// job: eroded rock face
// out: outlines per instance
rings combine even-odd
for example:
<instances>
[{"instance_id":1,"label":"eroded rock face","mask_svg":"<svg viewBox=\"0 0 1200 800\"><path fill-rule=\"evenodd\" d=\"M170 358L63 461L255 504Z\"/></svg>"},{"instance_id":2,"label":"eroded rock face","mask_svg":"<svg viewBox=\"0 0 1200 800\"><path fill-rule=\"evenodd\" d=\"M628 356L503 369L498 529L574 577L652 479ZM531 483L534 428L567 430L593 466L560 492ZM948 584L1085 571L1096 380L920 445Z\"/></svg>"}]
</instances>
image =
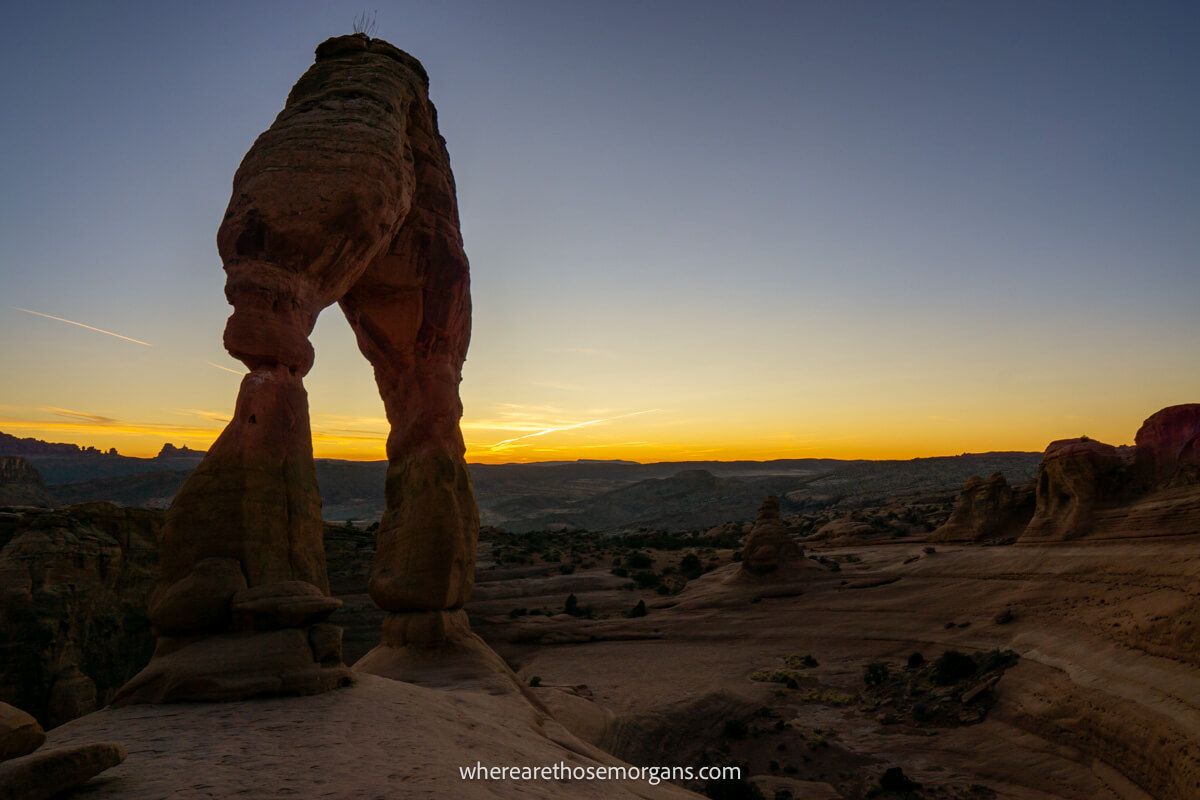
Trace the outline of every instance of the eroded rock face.
<instances>
[{"instance_id":1,"label":"eroded rock face","mask_svg":"<svg viewBox=\"0 0 1200 800\"><path fill-rule=\"evenodd\" d=\"M38 472L26 459L19 456L0 456L0 506L25 506L48 507L53 505L50 495L46 489Z\"/></svg>"},{"instance_id":2,"label":"eroded rock face","mask_svg":"<svg viewBox=\"0 0 1200 800\"><path fill-rule=\"evenodd\" d=\"M1137 432L1135 440L1138 476L1146 487L1200 483L1200 404L1185 404L1166 408L1149 417Z\"/></svg>"},{"instance_id":3,"label":"eroded rock face","mask_svg":"<svg viewBox=\"0 0 1200 800\"><path fill-rule=\"evenodd\" d=\"M803 563L803 553L800 547L790 536L780 516L780 503L778 497L770 496L763 501L753 527L742 548L741 574L763 575Z\"/></svg>"},{"instance_id":4,"label":"eroded rock face","mask_svg":"<svg viewBox=\"0 0 1200 800\"><path fill-rule=\"evenodd\" d=\"M157 537L162 521L162 512L117 507L106 503L91 503L61 509L0 512L0 699L30 712L48 729L108 703L122 683L149 659L153 646L146 609L148 597L157 580Z\"/></svg>"},{"instance_id":5,"label":"eroded rock face","mask_svg":"<svg viewBox=\"0 0 1200 800\"><path fill-rule=\"evenodd\" d=\"M1137 433L1135 446L1119 448L1086 439L1063 440L1052 443L1047 449L1037 477L1037 509L1021 540L1028 541L1073 539L1082 536L1113 538L1180 535L1200 533L1200 404L1187 404L1165 408L1148 418Z\"/></svg>"},{"instance_id":6,"label":"eroded rock face","mask_svg":"<svg viewBox=\"0 0 1200 800\"><path fill-rule=\"evenodd\" d=\"M1034 515L1022 538L1033 540L1065 540L1081 537L1091 532L1096 512L1105 505L1117 501L1126 490L1129 481L1128 470L1133 455L1128 448L1120 448L1085 438L1053 441L1045 451L1036 482L1036 507Z\"/></svg>"},{"instance_id":7,"label":"eroded rock face","mask_svg":"<svg viewBox=\"0 0 1200 800\"><path fill-rule=\"evenodd\" d=\"M946 523L930 536L933 541L961 541L974 542L1018 536L1028 525L1034 510L1035 498L1033 488L1027 485L1012 487L1002 473L996 473L987 479L974 477L967 480Z\"/></svg>"},{"instance_id":8,"label":"eroded rock face","mask_svg":"<svg viewBox=\"0 0 1200 800\"><path fill-rule=\"evenodd\" d=\"M158 579L158 536L163 524L164 511L120 508L106 503L93 503L51 510L29 508L0 512L0 700L28 711L49 729L110 703L117 690L145 666L156 649L146 605ZM371 604L365 592L374 546L370 532L327 524L324 537L330 573L339 594L352 595L351 608L330 620L338 624L317 623L337 601L309 584L302 587L283 583L250 591L232 559L212 559L198 565L191 575L208 588L182 591L184 618L177 630L224 630L236 615L246 615L238 624L254 630L274 630L282 623L311 624L308 643L315 659L324 659L343 641L339 624L351 625L354 640L345 643L345 655L352 660L366 653L378 642L383 613ZM196 596L207 594L215 603L197 602Z\"/></svg>"},{"instance_id":9,"label":"eroded rock face","mask_svg":"<svg viewBox=\"0 0 1200 800\"><path fill-rule=\"evenodd\" d=\"M317 47L316 62L296 83L274 124L258 138L235 174L232 198L216 239L227 276L226 295L234 309L224 333L225 348L251 370L242 382L234 418L177 495L163 528L162 581L150 605L159 643L152 663L120 693L121 702L160 702L323 691L349 679L340 659L340 638L312 633L339 604L329 594L306 395L302 381L315 358L308 337L321 310L339 302L375 372L389 421L387 498L370 585L373 600L392 614L438 615L462 607L472 588L478 517L458 425L462 411L458 390L470 333L469 274L461 239L452 173L420 62L385 42L354 35L332 38Z\"/></svg>"}]
</instances>

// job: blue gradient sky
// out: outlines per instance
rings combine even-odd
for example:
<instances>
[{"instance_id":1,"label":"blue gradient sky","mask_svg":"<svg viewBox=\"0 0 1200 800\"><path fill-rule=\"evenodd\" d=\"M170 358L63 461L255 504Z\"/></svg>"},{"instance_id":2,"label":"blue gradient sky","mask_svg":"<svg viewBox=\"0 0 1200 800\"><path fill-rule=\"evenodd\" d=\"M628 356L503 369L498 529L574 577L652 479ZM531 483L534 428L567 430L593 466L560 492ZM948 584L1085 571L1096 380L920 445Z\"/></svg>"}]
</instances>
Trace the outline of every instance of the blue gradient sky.
<instances>
[{"instance_id":1,"label":"blue gradient sky","mask_svg":"<svg viewBox=\"0 0 1200 800\"><path fill-rule=\"evenodd\" d=\"M320 40L349 30L357 13L377 8L378 34L424 61L456 174L476 304L475 335L463 385L470 457L489 461L601 456L649 460L698 457L909 456L991 449L1039 449L1052 438L1080 435L1129 442L1140 420L1164 405L1199 400L1200 196L1200 5L1190 3L930 2L723 3L373 2L6 3L0 134L0 431L151 453L164 439L204 447L231 409L238 379L205 362L238 369L219 344L227 309L214 239L236 166L256 135L268 126ZM380 457L384 424L369 370L335 308L317 323L317 365L309 379L318 454ZM13 305L60 316L154 343L150 349L10 309Z\"/></svg>"}]
</instances>

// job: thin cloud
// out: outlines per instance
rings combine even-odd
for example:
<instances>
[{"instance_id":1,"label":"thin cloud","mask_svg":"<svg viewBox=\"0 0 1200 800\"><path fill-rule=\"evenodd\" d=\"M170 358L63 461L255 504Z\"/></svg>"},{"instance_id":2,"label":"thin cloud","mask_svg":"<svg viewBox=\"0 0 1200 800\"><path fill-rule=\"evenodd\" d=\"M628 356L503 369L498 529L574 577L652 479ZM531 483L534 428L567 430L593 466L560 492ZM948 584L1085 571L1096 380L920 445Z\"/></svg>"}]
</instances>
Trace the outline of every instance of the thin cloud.
<instances>
[{"instance_id":1,"label":"thin cloud","mask_svg":"<svg viewBox=\"0 0 1200 800\"><path fill-rule=\"evenodd\" d=\"M604 418L596 419L553 427L549 427L530 433L498 442L490 446L489 450L494 451L511 448L523 440L576 429L598 425L621 419L657 412L662 409L650 409Z\"/></svg>"},{"instance_id":2,"label":"thin cloud","mask_svg":"<svg viewBox=\"0 0 1200 800\"><path fill-rule=\"evenodd\" d=\"M188 415L193 415L209 421L225 424L229 422L231 418L227 412L214 411L201 409L178 409L176 413Z\"/></svg>"},{"instance_id":3,"label":"thin cloud","mask_svg":"<svg viewBox=\"0 0 1200 800\"><path fill-rule=\"evenodd\" d=\"M115 424L119 421L114 418L70 409L48 406L42 408L42 410L64 418L80 420L99 424L108 425Z\"/></svg>"},{"instance_id":4,"label":"thin cloud","mask_svg":"<svg viewBox=\"0 0 1200 800\"><path fill-rule=\"evenodd\" d=\"M10 307L16 310L28 314L60 322L119 339L128 342L147 347L153 347L153 345L147 342L83 323L33 310L17 307Z\"/></svg>"}]
</instances>

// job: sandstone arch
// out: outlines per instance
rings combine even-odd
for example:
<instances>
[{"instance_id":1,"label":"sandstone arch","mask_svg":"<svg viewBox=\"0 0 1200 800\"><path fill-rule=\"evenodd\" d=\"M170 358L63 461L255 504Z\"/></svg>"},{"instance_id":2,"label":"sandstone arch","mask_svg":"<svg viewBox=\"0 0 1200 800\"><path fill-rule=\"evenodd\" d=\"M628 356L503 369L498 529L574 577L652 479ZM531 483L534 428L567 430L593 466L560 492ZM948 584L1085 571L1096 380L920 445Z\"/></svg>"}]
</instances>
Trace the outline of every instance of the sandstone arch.
<instances>
[{"instance_id":1,"label":"sandstone arch","mask_svg":"<svg viewBox=\"0 0 1200 800\"><path fill-rule=\"evenodd\" d=\"M448 638L471 639L461 607L472 590L478 517L459 428L459 384L470 335L469 265L462 245L453 177L423 68L416 59L385 42L357 34L330 39L318 46L314 65L297 81L276 121L255 142L235 174L232 196L216 240L227 276L226 297L234 309L223 334L226 349L250 369L240 386L235 415L171 505L162 535L162 575L150 607L159 645L149 666L122 689L117 702L232 699L263 694L320 692L349 681L341 656L340 630L322 622L340 603L329 596L322 545L321 503L316 482L304 378L314 362L309 336L320 311L339 302L373 368L389 421L387 498L369 590L376 603L390 613L384 645L437 644Z\"/></svg>"}]
</instances>

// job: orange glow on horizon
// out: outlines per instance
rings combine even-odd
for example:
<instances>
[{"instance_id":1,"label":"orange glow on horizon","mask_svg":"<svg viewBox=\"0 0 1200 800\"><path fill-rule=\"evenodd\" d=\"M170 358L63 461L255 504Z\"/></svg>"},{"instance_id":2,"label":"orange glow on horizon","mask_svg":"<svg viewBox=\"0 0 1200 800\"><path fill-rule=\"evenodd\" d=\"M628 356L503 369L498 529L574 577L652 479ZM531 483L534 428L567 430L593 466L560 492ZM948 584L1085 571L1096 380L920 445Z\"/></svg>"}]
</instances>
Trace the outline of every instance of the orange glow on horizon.
<instances>
[{"instance_id":1,"label":"orange glow on horizon","mask_svg":"<svg viewBox=\"0 0 1200 800\"><path fill-rule=\"evenodd\" d=\"M1040 452L1051 439L1072 436L1080 432L1066 430L1051 438L1008 437L996 432L968 441L960 438L902 435L898 432L888 439L865 435L797 440L786 437L741 442L727 436L691 441L680 431L671 440L653 441L618 440L610 442L564 441L555 443L555 434L547 434L522 442L520 447L501 447L485 442L468 441L466 456L470 463L491 464L589 460L622 460L643 463L682 461L720 461L825 458L848 460L900 460L996 451ZM53 442L64 441L105 451L115 447L121 455L147 458L155 456L165 442L201 451L207 449L221 432L220 425L184 425L124 422L98 417L94 420L79 418L44 420L0 418L0 430L10 434ZM313 429L314 456L365 462L385 459L385 434L380 430ZM466 419L464 429L471 433L479 424ZM1114 444L1127 443L1131 435L1119 440L1107 439Z\"/></svg>"}]
</instances>

